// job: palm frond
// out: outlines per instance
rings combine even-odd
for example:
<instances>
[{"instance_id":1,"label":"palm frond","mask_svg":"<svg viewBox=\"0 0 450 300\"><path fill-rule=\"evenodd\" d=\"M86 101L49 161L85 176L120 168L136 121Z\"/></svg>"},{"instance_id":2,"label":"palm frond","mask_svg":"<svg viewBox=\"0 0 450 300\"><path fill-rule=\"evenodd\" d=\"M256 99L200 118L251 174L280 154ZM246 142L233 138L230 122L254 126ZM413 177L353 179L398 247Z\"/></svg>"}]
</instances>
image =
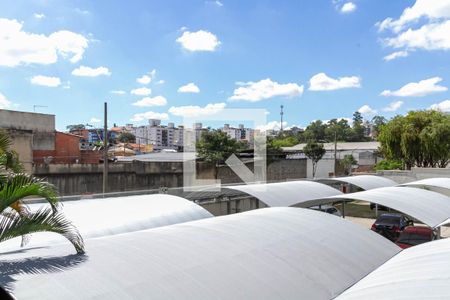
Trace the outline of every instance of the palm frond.
<instances>
[{"instance_id":1,"label":"palm frond","mask_svg":"<svg viewBox=\"0 0 450 300\"><path fill-rule=\"evenodd\" d=\"M9 136L4 129L0 129L0 154L4 153L8 151L12 143L12 142Z\"/></svg>"},{"instance_id":2,"label":"palm frond","mask_svg":"<svg viewBox=\"0 0 450 300\"><path fill-rule=\"evenodd\" d=\"M84 242L80 234L74 225L68 220L67 220L62 212L55 212L50 208L43 208L26 216L14 215L7 217L0 215L0 242L17 237L37 232L52 232L60 234L66 238L75 248L78 253L84 253Z\"/></svg>"},{"instance_id":3,"label":"palm frond","mask_svg":"<svg viewBox=\"0 0 450 300\"><path fill-rule=\"evenodd\" d=\"M49 203L55 212L57 209L57 203L58 201L55 187L51 184L31 175L25 174L17 174L11 173L6 175L6 180L0 185L0 211L3 211L7 207L12 205L17 201L29 196L37 196L45 198Z\"/></svg>"}]
</instances>

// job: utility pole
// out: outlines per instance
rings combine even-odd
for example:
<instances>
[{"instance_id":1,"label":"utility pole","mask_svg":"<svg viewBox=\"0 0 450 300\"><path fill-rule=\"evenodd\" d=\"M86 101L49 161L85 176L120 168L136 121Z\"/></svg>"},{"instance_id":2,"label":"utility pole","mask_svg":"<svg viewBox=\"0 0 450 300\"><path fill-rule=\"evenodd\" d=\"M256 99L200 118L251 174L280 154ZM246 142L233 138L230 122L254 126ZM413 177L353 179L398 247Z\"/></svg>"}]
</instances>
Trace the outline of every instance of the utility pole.
<instances>
[{"instance_id":1,"label":"utility pole","mask_svg":"<svg viewBox=\"0 0 450 300\"><path fill-rule=\"evenodd\" d=\"M283 131L283 114L284 114L283 110L284 106L282 104L280 107L280 120L281 118L280 127L280 132L282 135Z\"/></svg>"},{"instance_id":2,"label":"utility pole","mask_svg":"<svg viewBox=\"0 0 450 300\"><path fill-rule=\"evenodd\" d=\"M104 125L103 146L103 164L104 162L103 169L103 194L107 193L108 179L108 142L107 121L107 102L105 102L104 105Z\"/></svg>"}]
</instances>

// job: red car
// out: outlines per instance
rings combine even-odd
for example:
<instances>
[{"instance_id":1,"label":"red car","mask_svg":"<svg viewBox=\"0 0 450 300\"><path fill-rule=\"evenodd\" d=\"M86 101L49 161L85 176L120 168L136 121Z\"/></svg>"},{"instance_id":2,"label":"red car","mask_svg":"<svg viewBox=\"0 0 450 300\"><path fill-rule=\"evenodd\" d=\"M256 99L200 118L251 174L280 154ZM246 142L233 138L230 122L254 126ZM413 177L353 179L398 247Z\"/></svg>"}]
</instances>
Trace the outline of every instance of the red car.
<instances>
[{"instance_id":1,"label":"red car","mask_svg":"<svg viewBox=\"0 0 450 300\"><path fill-rule=\"evenodd\" d=\"M427 242L434 240L436 237L436 233L431 229L427 227L415 226L408 226L401 232L397 240L396 239L396 244L403 249L407 248Z\"/></svg>"}]
</instances>

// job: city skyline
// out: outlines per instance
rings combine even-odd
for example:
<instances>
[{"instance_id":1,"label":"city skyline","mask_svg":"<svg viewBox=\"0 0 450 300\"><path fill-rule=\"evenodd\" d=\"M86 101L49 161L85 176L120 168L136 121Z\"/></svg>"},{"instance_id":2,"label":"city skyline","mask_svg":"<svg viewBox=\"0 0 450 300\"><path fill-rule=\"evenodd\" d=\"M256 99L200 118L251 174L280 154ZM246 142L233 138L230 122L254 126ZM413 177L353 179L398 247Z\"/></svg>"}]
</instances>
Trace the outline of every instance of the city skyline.
<instances>
[{"instance_id":1,"label":"city skyline","mask_svg":"<svg viewBox=\"0 0 450 300\"><path fill-rule=\"evenodd\" d=\"M354 111L360 111L367 120L376 114L390 117L415 109L433 108L450 111L449 75L450 63L450 37L446 33L450 28L450 1L401 1L316 1L297 3L290 1L260 1L256 2L226 1L192 1L188 3L147 1L136 1L122 5L116 3L79 1L74 3L67 1L17 1L16 5L0 4L0 40L3 46L0 50L0 108L25 111L34 111L56 115L56 128L63 131L68 124L88 123L101 127L103 102L108 101L110 123L144 125L150 117L180 124L184 115L208 115L226 108L263 108L267 110L268 128L279 125L279 105L285 106L284 127L305 127L315 119L351 118ZM136 17L123 19L123 14Z\"/></svg>"}]
</instances>

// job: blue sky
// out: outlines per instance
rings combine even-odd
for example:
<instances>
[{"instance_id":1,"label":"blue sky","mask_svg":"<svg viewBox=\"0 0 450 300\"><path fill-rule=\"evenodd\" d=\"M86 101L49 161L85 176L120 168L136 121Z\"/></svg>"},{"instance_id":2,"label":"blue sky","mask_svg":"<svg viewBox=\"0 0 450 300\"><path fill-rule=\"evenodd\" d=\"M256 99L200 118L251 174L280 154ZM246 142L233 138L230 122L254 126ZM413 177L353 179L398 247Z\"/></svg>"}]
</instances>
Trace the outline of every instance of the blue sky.
<instances>
[{"instance_id":1,"label":"blue sky","mask_svg":"<svg viewBox=\"0 0 450 300\"><path fill-rule=\"evenodd\" d=\"M242 1L238 0L202 1L105 1L19 0L13 2L0 1L0 108L33 111L35 104L37 112L56 114L57 129L63 130L67 124L94 123L102 118L103 101L108 101L110 123L145 124L148 117L161 117L166 122L180 123L183 115L208 115L225 108L265 108L268 112L267 119L271 126L277 126L280 105L284 105L286 126L298 125L305 126L315 119L326 120L339 117L349 118L359 109L368 120L377 114L389 117L415 109L435 108L450 112L450 54L450 0L393 1L389 0Z\"/></svg>"}]
</instances>

